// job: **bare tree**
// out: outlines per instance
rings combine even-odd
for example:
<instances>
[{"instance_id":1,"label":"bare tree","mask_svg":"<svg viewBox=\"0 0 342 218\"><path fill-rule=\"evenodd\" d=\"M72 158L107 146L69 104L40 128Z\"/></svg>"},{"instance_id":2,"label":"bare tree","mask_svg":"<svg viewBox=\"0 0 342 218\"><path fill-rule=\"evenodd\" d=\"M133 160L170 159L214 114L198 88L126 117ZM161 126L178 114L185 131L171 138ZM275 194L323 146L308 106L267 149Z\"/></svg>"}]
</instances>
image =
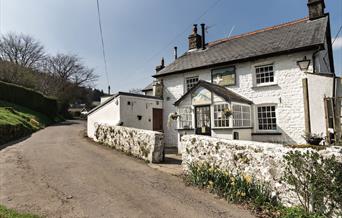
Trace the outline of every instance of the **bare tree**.
<instances>
[{"instance_id":1,"label":"bare tree","mask_svg":"<svg viewBox=\"0 0 342 218\"><path fill-rule=\"evenodd\" d=\"M35 40L35 39L28 35L11 33L9 33L0 37L0 59L4 61L8 61L19 65L24 67L33 68L37 67L38 63L44 58L45 54L44 48L39 41Z\"/></svg>"},{"instance_id":2,"label":"bare tree","mask_svg":"<svg viewBox=\"0 0 342 218\"><path fill-rule=\"evenodd\" d=\"M48 72L52 75L57 76L61 80L65 82L71 83L77 86L89 86L98 79L98 76L94 74L94 70L87 67L83 64L79 57L75 55L58 54L52 57L47 57L45 67L47 72Z\"/></svg>"}]
</instances>

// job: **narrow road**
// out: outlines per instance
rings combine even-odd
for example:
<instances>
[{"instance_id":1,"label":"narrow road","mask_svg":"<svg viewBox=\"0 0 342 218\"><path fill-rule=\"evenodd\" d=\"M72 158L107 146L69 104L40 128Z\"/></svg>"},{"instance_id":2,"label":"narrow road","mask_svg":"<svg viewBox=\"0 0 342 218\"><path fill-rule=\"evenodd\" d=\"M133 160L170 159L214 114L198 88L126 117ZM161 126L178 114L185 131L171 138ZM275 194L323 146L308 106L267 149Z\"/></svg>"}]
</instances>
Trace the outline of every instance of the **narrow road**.
<instances>
[{"instance_id":1,"label":"narrow road","mask_svg":"<svg viewBox=\"0 0 342 218\"><path fill-rule=\"evenodd\" d=\"M62 124L49 127L34 134L28 139L9 146L0 151L0 203L10 208L33 213L47 217L131 217L253 217L248 211L219 199L209 193L185 186L181 178L175 177L151 168L143 162L127 156L121 153L93 143L83 137L84 122L69 121Z\"/></svg>"}]
</instances>

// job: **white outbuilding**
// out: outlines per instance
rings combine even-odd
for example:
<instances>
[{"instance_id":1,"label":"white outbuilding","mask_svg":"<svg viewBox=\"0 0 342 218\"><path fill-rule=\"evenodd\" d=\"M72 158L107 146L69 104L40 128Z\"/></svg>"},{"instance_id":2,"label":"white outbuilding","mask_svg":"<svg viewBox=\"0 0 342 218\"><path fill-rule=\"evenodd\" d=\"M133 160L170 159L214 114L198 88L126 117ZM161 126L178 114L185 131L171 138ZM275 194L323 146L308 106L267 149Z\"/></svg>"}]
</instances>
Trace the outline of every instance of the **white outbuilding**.
<instances>
[{"instance_id":1,"label":"white outbuilding","mask_svg":"<svg viewBox=\"0 0 342 218\"><path fill-rule=\"evenodd\" d=\"M163 119L162 121L163 113L163 102L161 98L153 96L144 95L122 92L121 92L109 97L103 101L100 105L91 110L88 114L87 121L87 134L89 138L94 138L95 133L97 124L104 124L136 128L157 131L163 131Z\"/></svg>"}]
</instances>

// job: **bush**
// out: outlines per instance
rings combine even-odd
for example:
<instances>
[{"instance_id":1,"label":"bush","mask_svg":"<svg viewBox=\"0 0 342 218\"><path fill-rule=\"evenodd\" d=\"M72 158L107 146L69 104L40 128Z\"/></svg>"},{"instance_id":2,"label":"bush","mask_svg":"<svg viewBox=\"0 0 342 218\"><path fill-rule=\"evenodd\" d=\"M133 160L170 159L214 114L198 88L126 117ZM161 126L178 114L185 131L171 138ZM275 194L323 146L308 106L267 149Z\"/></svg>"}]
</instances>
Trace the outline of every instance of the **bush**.
<instances>
[{"instance_id":1,"label":"bush","mask_svg":"<svg viewBox=\"0 0 342 218\"><path fill-rule=\"evenodd\" d=\"M250 203L257 208L274 205L272 206L278 205L277 199L275 194L272 194L267 184L261 184L257 183L255 179L248 175L234 175L227 171L223 171L219 169L208 164L193 164L189 166L190 170L186 178L186 181L191 184L197 186L201 188L208 188L212 192L232 202L243 203L241 202Z\"/></svg>"},{"instance_id":2,"label":"bush","mask_svg":"<svg viewBox=\"0 0 342 218\"><path fill-rule=\"evenodd\" d=\"M297 195L300 202L306 213L314 213L326 217L341 216L342 206L342 163L337 162L334 156L330 158L325 159L316 152L310 151L303 153L299 151L291 152L284 156L284 157L287 164L284 173L284 180L293 187L292 189Z\"/></svg>"},{"instance_id":3,"label":"bush","mask_svg":"<svg viewBox=\"0 0 342 218\"><path fill-rule=\"evenodd\" d=\"M7 83L0 81L0 100L2 100L10 102L27 107L35 111L41 112L41 113L45 114L50 117L55 117L58 112L58 107L57 100L52 98L47 97L42 94L30 89L26 88L13 84Z\"/></svg>"}]
</instances>

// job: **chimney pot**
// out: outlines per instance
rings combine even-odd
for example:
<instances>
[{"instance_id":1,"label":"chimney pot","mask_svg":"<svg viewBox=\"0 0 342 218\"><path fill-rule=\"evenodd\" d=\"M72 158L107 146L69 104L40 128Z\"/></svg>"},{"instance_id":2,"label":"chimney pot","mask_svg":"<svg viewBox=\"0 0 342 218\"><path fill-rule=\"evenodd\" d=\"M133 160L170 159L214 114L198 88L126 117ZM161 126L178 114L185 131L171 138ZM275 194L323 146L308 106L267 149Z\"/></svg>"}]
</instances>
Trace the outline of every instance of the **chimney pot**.
<instances>
[{"instance_id":1,"label":"chimney pot","mask_svg":"<svg viewBox=\"0 0 342 218\"><path fill-rule=\"evenodd\" d=\"M177 50L177 46L175 46L174 49L174 53L175 61L178 57Z\"/></svg>"},{"instance_id":2,"label":"chimney pot","mask_svg":"<svg viewBox=\"0 0 342 218\"><path fill-rule=\"evenodd\" d=\"M202 40L201 45L202 43L202 48L203 50L207 47L206 46L205 42L206 44L205 39L205 24L203 23L201 24L202 36Z\"/></svg>"}]
</instances>

